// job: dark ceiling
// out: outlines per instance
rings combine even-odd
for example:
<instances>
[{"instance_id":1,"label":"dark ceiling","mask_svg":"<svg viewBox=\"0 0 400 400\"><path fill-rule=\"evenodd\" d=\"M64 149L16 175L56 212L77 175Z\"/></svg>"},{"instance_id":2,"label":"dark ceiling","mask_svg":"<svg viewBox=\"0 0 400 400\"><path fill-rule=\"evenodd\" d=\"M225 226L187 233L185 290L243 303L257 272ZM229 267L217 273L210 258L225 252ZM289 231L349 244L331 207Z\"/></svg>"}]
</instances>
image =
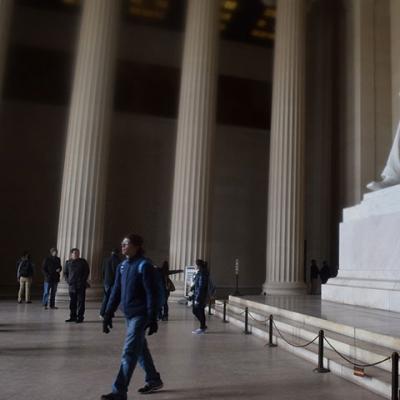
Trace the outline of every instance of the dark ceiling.
<instances>
[{"instance_id":1,"label":"dark ceiling","mask_svg":"<svg viewBox=\"0 0 400 400\"><path fill-rule=\"evenodd\" d=\"M275 21L275 8L270 5L272 1L258 0L219 0L221 4L220 13L220 25L221 37L226 40L238 41L256 45L272 47L274 41ZM124 0L124 17L128 23L156 26L165 29L183 31L186 0ZM80 13L82 0L17 0L20 5L43 9L48 9L68 13Z\"/></svg>"}]
</instances>

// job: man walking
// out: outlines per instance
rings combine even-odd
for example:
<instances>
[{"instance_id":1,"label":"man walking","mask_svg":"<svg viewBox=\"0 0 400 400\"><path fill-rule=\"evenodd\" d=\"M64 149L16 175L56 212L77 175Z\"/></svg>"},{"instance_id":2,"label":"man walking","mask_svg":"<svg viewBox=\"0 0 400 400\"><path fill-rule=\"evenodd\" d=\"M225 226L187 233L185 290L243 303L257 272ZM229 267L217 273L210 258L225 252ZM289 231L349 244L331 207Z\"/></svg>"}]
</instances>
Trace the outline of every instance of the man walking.
<instances>
[{"instance_id":1,"label":"man walking","mask_svg":"<svg viewBox=\"0 0 400 400\"><path fill-rule=\"evenodd\" d=\"M50 255L45 258L42 264L42 269L44 276L44 289L42 303L45 309L48 309L48 305L52 309L56 309L55 304L55 300L57 288L60 278L60 273L62 268L60 259L57 255L59 251L55 248L50 248Z\"/></svg>"},{"instance_id":2,"label":"man walking","mask_svg":"<svg viewBox=\"0 0 400 400\"><path fill-rule=\"evenodd\" d=\"M84 321L85 305L85 298L88 278L90 273L89 266L86 260L80 257L80 250L74 247L70 252L70 258L66 263L64 270L64 277L69 286L70 306L70 318L64 322L72 322L81 323Z\"/></svg>"},{"instance_id":3,"label":"man walking","mask_svg":"<svg viewBox=\"0 0 400 400\"><path fill-rule=\"evenodd\" d=\"M114 283L115 279L116 270L121 261L119 255L119 249L113 249L110 257L105 258L102 265L102 269L103 283L104 293L103 300L100 311L100 316L104 318L105 313L107 304L110 296L112 287Z\"/></svg>"},{"instance_id":4,"label":"man walking","mask_svg":"<svg viewBox=\"0 0 400 400\"><path fill-rule=\"evenodd\" d=\"M139 393L145 394L153 392L162 388L163 384L155 367L150 353L145 335L147 328L149 336L158 331L157 318L157 297L153 266L149 260L144 257L143 240L139 235L129 234L121 243L122 253L126 258L118 267L114 284L104 317L103 324L103 333L109 333L112 326L112 316L120 303L123 312L126 318L126 337L119 371L116 379L112 387L112 392L101 396L101 400L126 400L128 388L133 372L138 361L144 370L146 383L143 388L139 389Z\"/></svg>"}]
</instances>

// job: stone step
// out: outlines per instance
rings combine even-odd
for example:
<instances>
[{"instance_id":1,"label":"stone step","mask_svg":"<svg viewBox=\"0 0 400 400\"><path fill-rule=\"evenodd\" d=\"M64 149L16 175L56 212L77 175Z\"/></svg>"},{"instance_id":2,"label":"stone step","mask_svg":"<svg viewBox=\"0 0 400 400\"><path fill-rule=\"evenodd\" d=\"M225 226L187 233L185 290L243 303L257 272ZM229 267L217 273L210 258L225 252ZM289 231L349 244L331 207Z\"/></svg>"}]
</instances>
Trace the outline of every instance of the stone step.
<instances>
[{"instance_id":1,"label":"stone step","mask_svg":"<svg viewBox=\"0 0 400 400\"><path fill-rule=\"evenodd\" d=\"M324 348L324 367L329 368L332 373L363 387L377 394L389 399L391 398L391 373L382 368L374 367L368 367L366 370L367 375L364 377L354 376L353 367L325 345ZM318 359L318 346L317 341L305 348L294 347L289 344L283 339L279 335L275 330L273 338L274 342L280 347L312 363L317 367ZM249 319L249 329L253 335L264 340L267 345L268 339L268 328ZM278 321L275 322L287 341L294 344L300 345L308 341L298 336L282 331L286 322ZM240 314L234 313L229 309L227 316L230 323L244 330L244 319L243 308ZM215 315L221 318L223 315L221 302L216 302L214 310ZM313 340L315 336L308 340Z\"/></svg>"},{"instance_id":2,"label":"stone step","mask_svg":"<svg viewBox=\"0 0 400 400\"><path fill-rule=\"evenodd\" d=\"M229 299L229 304L233 305L237 305L241 307L251 307L266 315L272 315L281 317L309 326L313 326L317 328L347 336L353 339L380 346L384 343L384 347L398 351L400 350L400 337L381 334L364 329L340 323L335 322L305 314L265 304L260 303L240 297L230 296Z\"/></svg>"},{"instance_id":3,"label":"stone step","mask_svg":"<svg viewBox=\"0 0 400 400\"><path fill-rule=\"evenodd\" d=\"M331 344L341 353L355 362L363 364L373 364L391 355L396 350L366 342L327 330L324 330L325 335ZM320 329L314 326L309 326L299 322L290 320L280 316L274 316L274 320L279 330L288 334L292 335L305 341L310 341L317 335ZM253 317L256 321L262 321L267 319L268 315L263 314L249 306L250 316L250 322L254 325ZM243 308L236 305L228 305L228 309L235 314L239 314L243 312ZM377 366L391 373L391 360L389 360ZM254 324L260 327L260 322ZM218 306L222 307L222 303Z\"/></svg>"}]
</instances>

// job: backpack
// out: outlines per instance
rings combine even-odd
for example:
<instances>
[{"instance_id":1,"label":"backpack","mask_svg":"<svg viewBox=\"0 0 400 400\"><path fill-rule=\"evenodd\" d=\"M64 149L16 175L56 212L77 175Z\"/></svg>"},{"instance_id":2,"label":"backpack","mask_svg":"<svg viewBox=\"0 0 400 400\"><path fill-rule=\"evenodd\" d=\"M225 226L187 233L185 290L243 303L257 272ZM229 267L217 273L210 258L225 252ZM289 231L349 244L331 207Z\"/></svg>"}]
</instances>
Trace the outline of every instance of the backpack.
<instances>
[{"instance_id":1,"label":"backpack","mask_svg":"<svg viewBox=\"0 0 400 400\"><path fill-rule=\"evenodd\" d=\"M154 289L155 287L155 297L157 301L157 311L158 311L165 305L166 299L164 276L161 272L157 271L154 271L155 284ZM140 263L138 267L138 271L141 275L142 274L144 265L149 260L145 259L140 262Z\"/></svg>"},{"instance_id":2,"label":"backpack","mask_svg":"<svg viewBox=\"0 0 400 400\"><path fill-rule=\"evenodd\" d=\"M22 277L29 277L31 274L30 262L28 260L24 260L23 262L22 260L19 266L19 275Z\"/></svg>"}]
</instances>

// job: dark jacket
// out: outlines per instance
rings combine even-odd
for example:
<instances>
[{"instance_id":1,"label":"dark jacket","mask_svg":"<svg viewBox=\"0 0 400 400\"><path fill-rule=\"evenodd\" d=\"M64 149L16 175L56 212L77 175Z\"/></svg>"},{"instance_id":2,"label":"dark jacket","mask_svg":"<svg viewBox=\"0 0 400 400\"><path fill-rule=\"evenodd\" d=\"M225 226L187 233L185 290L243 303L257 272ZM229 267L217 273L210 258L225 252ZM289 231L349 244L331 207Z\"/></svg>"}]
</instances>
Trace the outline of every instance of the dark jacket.
<instances>
[{"instance_id":1,"label":"dark jacket","mask_svg":"<svg viewBox=\"0 0 400 400\"><path fill-rule=\"evenodd\" d=\"M326 284L330 277L330 270L328 265L326 264L325 263L321 269L320 273L321 281L322 284Z\"/></svg>"},{"instance_id":2,"label":"dark jacket","mask_svg":"<svg viewBox=\"0 0 400 400\"><path fill-rule=\"evenodd\" d=\"M318 278L320 274L318 267L316 264L311 264L310 277L311 280L319 279Z\"/></svg>"},{"instance_id":3,"label":"dark jacket","mask_svg":"<svg viewBox=\"0 0 400 400\"><path fill-rule=\"evenodd\" d=\"M143 257L137 257L132 259L126 259L118 266L115 280L106 310L107 314L115 312L119 304L126 318L131 318L139 316L147 316L149 321L155 321L157 317L157 293L154 268L150 260Z\"/></svg>"},{"instance_id":4,"label":"dark jacket","mask_svg":"<svg viewBox=\"0 0 400 400\"><path fill-rule=\"evenodd\" d=\"M28 259L20 259L17 263L17 278L19 281L20 277L32 277L34 273L34 267L32 262Z\"/></svg>"},{"instance_id":5,"label":"dark jacket","mask_svg":"<svg viewBox=\"0 0 400 400\"><path fill-rule=\"evenodd\" d=\"M199 270L196 274L194 278L193 285L193 301L197 303L199 303L199 305L206 305L207 301L208 293L208 284L209 276L208 272Z\"/></svg>"},{"instance_id":6,"label":"dark jacket","mask_svg":"<svg viewBox=\"0 0 400 400\"><path fill-rule=\"evenodd\" d=\"M115 279L116 270L121 261L117 254L112 254L111 256L104 259L102 264L102 268L103 284L105 286L111 287L114 283Z\"/></svg>"},{"instance_id":7,"label":"dark jacket","mask_svg":"<svg viewBox=\"0 0 400 400\"><path fill-rule=\"evenodd\" d=\"M71 259L67 261L64 270L64 275L65 279L69 286L70 291L82 290L86 288L88 278L90 273L89 266L86 260L82 258L74 260Z\"/></svg>"},{"instance_id":8,"label":"dark jacket","mask_svg":"<svg viewBox=\"0 0 400 400\"><path fill-rule=\"evenodd\" d=\"M62 268L60 258L56 256L49 256L44 259L44 260L42 264L42 269L44 276L46 282L53 283L58 283L60 280L60 273Z\"/></svg>"}]
</instances>

